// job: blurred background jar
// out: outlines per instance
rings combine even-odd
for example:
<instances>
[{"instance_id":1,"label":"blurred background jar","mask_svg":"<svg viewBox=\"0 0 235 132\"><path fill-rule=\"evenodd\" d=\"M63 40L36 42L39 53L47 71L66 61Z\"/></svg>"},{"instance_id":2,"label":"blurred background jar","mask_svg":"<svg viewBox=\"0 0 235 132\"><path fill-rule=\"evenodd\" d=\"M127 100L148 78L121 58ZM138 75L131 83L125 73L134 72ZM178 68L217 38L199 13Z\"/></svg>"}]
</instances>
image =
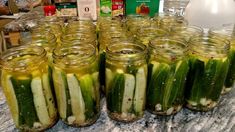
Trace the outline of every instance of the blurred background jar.
<instances>
[{"instance_id":1,"label":"blurred background jar","mask_svg":"<svg viewBox=\"0 0 235 132\"><path fill-rule=\"evenodd\" d=\"M52 83L49 83L51 79L50 70L49 66L47 61L46 52L42 47L30 45L24 45L19 47L13 48L4 53L1 58L2 74L1 78L3 90L5 94L7 101L9 107L16 127L22 131L42 131L53 126L57 121L57 116L56 103L53 96L53 87Z\"/></svg>"},{"instance_id":2,"label":"blurred background jar","mask_svg":"<svg viewBox=\"0 0 235 132\"><path fill-rule=\"evenodd\" d=\"M58 107L59 114L62 121L69 125L76 126L76 127L83 126L87 126L93 124L98 118L100 114L100 110L99 77L98 64L98 60L95 47L89 44L84 45L76 44L71 45L63 45L56 48L53 53L53 79Z\"/></svg>"}]
</instances>

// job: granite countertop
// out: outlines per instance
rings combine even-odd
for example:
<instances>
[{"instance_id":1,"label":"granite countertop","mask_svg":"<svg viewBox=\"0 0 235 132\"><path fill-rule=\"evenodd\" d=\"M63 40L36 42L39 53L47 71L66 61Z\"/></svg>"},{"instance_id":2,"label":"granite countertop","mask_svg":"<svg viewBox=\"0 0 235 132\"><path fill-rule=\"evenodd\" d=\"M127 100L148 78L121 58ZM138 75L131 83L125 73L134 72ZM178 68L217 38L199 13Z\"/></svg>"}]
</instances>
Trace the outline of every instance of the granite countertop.
<instances>
[{"instance_id":1,"label":"granite countertop","mask_svg":"<svg viewBox=\"0 0 235 132\"><path fill-rule=\"evenodd\" d=\"M149 132L198 132L198 131L203 132L235 132L235 88L228 94L223 96L220 100L218 106L211 111L207 112L194 112L187 109L183 109L177 114L173 116L157 116L153 115L146 111L144 117L140 120L133 123L123 123L114 121L108 118L106 111L106 105L105 98L102 98L101 103L101 113L100 117L95 124L88 127L79 128L75 128L68 126L64 124L60 121L53 127L46 132L59 132L57 131L75 132L79 131L86 132L114 132L124 131L127 132L140 132L144 131ZM12 132L17 131L14 125L2 91L0 90L0 131L3 132L8 132L8 131Z\"/></svg>"}]
</instances>

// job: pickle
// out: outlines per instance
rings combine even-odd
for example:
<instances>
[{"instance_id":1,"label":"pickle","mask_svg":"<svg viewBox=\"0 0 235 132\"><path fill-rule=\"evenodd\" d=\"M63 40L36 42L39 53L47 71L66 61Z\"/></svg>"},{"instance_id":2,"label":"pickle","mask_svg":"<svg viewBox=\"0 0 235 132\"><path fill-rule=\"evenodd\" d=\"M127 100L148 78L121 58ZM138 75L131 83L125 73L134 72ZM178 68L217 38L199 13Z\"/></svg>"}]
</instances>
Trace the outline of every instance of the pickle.
<instances>
[{"instance_id":1,"label":"pickle","mask_svg":"<svg viewBox=\"0 0 235 132\"><path fill-rule=\"evenodd\" d=\"M107 106L109 111L112 112L116 112L120 113L121 112L123 96L124 92L125 82L125 77L123 73L116 73L114 76L112 83L108 91L107 96Z\"/></svg>"},{"instance_id":2,"label":"pickle","mask_svg":"<svg viewBox=\"0 0 235 132\"><path fill-rule=\"evenodd\" d=\"M188 104L187 105L190 109L206 111L209 110L215 106L220 96L227 73L229 64L229 62L227 58L223 59L210 59L206 62L199 60L194 57L193 56L190 60L190 70L188 76L188 80L186 88L186 99ZM194 74L194 78L190 77L193 73Z\"/></svg>"},{"instance_id":3,"label":"pickle","mask_svg":"<svg viewBox=\"0 0 235 132\"><path fill-rule=\"evenodd\" d=\"M226 78L224 85L224 90L223 92L225 93L229 91L230 91L234 84L235 78L235 51L234 49L230 49L229 57L228 57L230 62L229 67L229 68Z\"/></svg>"},{"instance_id":4,"label":"pickle","mask_svg":"<svg viewBox=\"0 0 235 132\"><path fill-rule=\"evenodd\" d=\"M68 82L69 92L71 97L71 101L72 111L73 114L76 118L77 119L73 121L76 121L78 123L83 123L85 120L85 103L83 99L80 86L78 81L75 75L73 74L67 74L67 78ZM71 124L75 122L69 122Z\"/></svg>"},{"instance_id":5,"label":"pickle","mask_svg":"<svg viewBox=\"0 0 235 132\"><path fill-rule=\"evenodd\" d=\"M100 72L99 76L100 74L99 80L100 78L100 84L101 86L105 86L105 80L106 82L105 75L105 65L106 57L106 53L107 52L103 51L100 53L100 57L99 60L100 58L99 63L99 74ZM103 92L105 92L104 88L103 90L102 88Z\"/></svg>"},{"instance_id":6,"label":"pickle","mask_svg":"<svg viewBox=\"0 0 235 132\"><path fill-rule=\"evenodd\" d=\"M54 81L56 97L58 106L58 110L61 118L64 120L68 117L72 115L71 104L70 100L70 96L68 86L66 74L60 69L55 67L53 70L53 81Z\"/></svg>"},{"instance_id":7,"label":"pickle","mask_svg":"<svg viewBox=\"0 0 235 132\"><path fill-rule=\"evenodd\" d=\"M152 61L149 67L152 67L151 72L147 74L153 75L152 76L148 86L147 95L147 109L149 109L152 113L164 115L170 115L175 113L181 109L178 108L181 108L183 104L184 96L184 87L186 80L185 80L189 69L188 65L187 60L181 60L174 64L169 65L165 63L161 63Z\"/></svg>"},{"instance_id":8,"label":"pickle","mask_svg":"<svg viewBox=\"0 0 235 132\"><path fill-rule=\"evenodd\" d=\"M93 83L92 76L88 74L85 74L87 75L83 75L80 79L79 77L79 82L83 98L83 99L85 103L85 111L86 119L90 119L94 118L94 117L98 112L96 106L96 102L97 104L96 100L95 89L93 85Z\"/></svg>"},{"instance_id":9,"label":"pickle","mask_svg":"<svg viewBox=\"0 0 235 132\"><path fill-rule=\"evenodd\" d=\"M11 80L11 84L8 85L12 85L14 89L18 104L19 112L19 126L21 126L25 124L29 126L29 127L33 127L34 123L39 121L36 111L36 109L33 101L34 101L32 92L31 87L32 76L15 77L13 76L10 78L9 79Z\"/></svg>"}]
</instances>

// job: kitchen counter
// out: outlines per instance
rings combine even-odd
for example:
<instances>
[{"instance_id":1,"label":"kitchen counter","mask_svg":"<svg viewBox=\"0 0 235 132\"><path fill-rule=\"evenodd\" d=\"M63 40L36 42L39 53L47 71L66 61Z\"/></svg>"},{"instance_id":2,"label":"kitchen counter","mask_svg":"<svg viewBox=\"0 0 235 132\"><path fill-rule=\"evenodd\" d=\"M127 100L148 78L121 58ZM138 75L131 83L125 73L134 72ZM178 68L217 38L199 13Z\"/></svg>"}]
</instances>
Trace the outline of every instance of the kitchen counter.
<instances>
[{"instance_id":1,"label":"kitchen counter","mask_svg":"<svg viewBox=\"0 0 235 132\"><path fill-rule=\"evenodd\" d=\"M194 112L187 109L183 109L177 114L173 116L157 116L153 115L146 111L144 117L140 120L133 123L122 123L114 121L108 118L106 111L106 103L104 97L101 102L102 110L100 117L95 124L88 127L78 128L74 128L66 125L60 121L53 127L46 132L59 132L57 131L75 132L79 131L86 132L110 132L112 131L117 132L122 131L133 132L131 131L138 132L146 131L149 132L196 132L200 131L201 132L235 132L235 88L228 94L223 96L220 100L218 106L211 111L207 112ZM11 118L9 110L6 103L1 88L0 91L0 132L11 131L18 131L15 127Z\"/></svg>"}]
</instances>

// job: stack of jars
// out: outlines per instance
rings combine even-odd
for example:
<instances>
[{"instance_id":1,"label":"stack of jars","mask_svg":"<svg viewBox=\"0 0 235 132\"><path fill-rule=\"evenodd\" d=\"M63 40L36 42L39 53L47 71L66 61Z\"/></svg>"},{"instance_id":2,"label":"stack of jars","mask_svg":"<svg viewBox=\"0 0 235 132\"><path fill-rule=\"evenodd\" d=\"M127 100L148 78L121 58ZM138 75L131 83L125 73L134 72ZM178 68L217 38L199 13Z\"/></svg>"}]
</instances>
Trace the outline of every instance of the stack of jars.
<instances>
[{"instance_id":1,"label":"stack of jars","mask_svg":"<svg viewBox=\"0 0 235 132\"><path fill-rule=\"evenodd\" d=\"M16 127L23 130L41 131L52 126L57 120L57 109L61 120L67 124L78 127L90 125L98 119L100 112L100 86L103 86L103 90L106 96L107 110L109 117L115 120L125 122L131 122L139 119L143 117L145 109L154 114L159 115L171 115L180 111L184 105L190 109L200 111L208 111L216 106L224 86L226 91L230 90L234 82L233 71L228 74L228 71L233 69L234 52L232 47L230 50L228 38L233 44L234 38L234 30L228 34L220 35L221 29L214 28L210 30L209 36L202 36L203 30L197 27L190 27L179 24L166 29L156 24L155 20L151 20L145 17L136 17L131 16L125 21L117 20L113 20L109 18L101 18L98 22L97 28L91 21L72 21L67 25L61 38L61 44L48 50L47 46L30 44L21 46L10 50L4 53L1 58L2 72L2 84ZM47 52L52 54L48 62ZM148 24L140 27L140 23L147 23ZM51 42L48 36L43 38ZM158 21L163 21L164 17ZM97 35L98 39L99 44L97 44Z\"/></svg>"}]
</instances>

